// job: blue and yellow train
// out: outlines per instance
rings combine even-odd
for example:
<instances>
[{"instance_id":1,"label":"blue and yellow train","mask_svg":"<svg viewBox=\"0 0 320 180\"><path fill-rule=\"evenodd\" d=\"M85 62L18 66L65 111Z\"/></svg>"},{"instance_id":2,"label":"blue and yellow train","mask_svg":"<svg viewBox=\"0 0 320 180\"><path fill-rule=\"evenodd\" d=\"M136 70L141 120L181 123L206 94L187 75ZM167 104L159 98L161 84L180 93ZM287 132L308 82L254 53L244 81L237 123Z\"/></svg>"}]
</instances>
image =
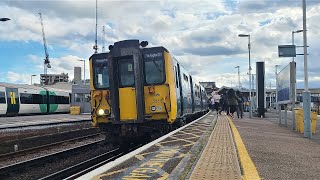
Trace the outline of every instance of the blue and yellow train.
<instances>
[{"instance_id":1,"label":"blue and yellow train","mask_svg":"<svg viewBox=\"0 0 320 180\"><path fill-rule=\"evenodd\" d=\"M93 54L90 58L90 83L92 103L92 118L94 126L100 127L106 134L106 138L113 142L117 142L135 137L140 139L167 132L175 125L180 126L186 123L186 122L207 112L207 98L205 90L181 65L169 52L165 47L145 47L148 45L147 41L131 40L123 40L115 43L109 46L109 52L105 53Z\"/></svg>"}]
</instances>

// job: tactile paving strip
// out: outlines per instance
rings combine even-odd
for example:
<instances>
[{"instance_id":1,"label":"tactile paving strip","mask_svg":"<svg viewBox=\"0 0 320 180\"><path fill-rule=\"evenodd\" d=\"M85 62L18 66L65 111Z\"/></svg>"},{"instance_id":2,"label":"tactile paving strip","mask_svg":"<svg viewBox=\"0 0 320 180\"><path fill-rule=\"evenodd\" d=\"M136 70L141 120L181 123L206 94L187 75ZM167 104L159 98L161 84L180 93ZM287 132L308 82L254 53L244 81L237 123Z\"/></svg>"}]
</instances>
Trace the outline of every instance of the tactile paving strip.
<instances>
[{"instance_id":1,"label":"tactile paving strip","mask_svg":"<svg viewBox=\"0 0 320 180\"><path fill-rule=\"evenodd\" d=\"M237 179L241 179L241 173L236 151L229 124L228 119L224 116L219 116L216 126L213 131L205 148L190 177L191 180L196 180L201 179L205 180L212 179L220 179L227 180L231 179L235 180Z\"/></svg>"}]
</instances>

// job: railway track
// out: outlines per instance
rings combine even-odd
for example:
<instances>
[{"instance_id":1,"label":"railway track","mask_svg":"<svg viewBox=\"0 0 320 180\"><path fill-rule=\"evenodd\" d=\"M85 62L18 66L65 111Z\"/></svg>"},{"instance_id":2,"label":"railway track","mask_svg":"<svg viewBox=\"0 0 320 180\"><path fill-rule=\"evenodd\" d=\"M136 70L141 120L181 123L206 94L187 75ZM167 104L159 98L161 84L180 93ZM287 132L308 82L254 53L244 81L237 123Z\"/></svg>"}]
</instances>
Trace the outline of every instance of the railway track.
<instances>
[{"instance_id":1,"label":"railway track","mask_svg":"<svg viewBox=\"0 0 320 180\"><path fill-rule=\"evenodd\" d=\"M74 138L60 141L43 145L38 146L13 152L2 154L0 154L0 160L10 159L14 157L21 156L25 154L32 153L40 150L52 148L52 147L57 146L62 144L67 143L74 141L79 141L84 139L96 137L102 134L100 133L96 133L88 135L87 135Z\"/></svg>"},{"instance_id":2,"label":"railway track","mask_svg":"<svg viewBox=\"0 0 320 180\"><path fill-rule=\"evenodd\" d=\"M6 137L7 141L2 141L0 144L0 160L7 156L9 157L13 154L26 152L30 151L35 150L39 148L51 147L55 145L60 144L71 141L74 141L78 139L82 139L94 136L96 136L101 133L98 129L94 128L86 128L84 129L80 129L58 132L51 132L48 134L41 134L36 136L24 137L20 135L18 135L22 137L17 137L10 135L13 137ZM16 153L14 150L14 146L17 146ZM12 138L12 140L9 139Z\"/></svg>"},{"instance_id":3,"label":"railway track","mask_svg":"<svg viewBox=\"0 0 320 180\"><path fill-rule=\"evenodd\" d=\"M67 149L66 150L50 154L40 157L25 161L10 165L0 168L0 177L1 177L5 179L16 179L17 176L24 177L29 180L28 174L31 169L39 169L37 168L43 169L40 167L45 167L49 164L53 162L64 161L64 160L80 154L89 150L92 149L98 148L99 144L103 143L103 140L98 140L100 141L97 141L73 148ZM42 177L35 177L33 175L31 179L37 179Z\"/></svg>"}]
</instances>

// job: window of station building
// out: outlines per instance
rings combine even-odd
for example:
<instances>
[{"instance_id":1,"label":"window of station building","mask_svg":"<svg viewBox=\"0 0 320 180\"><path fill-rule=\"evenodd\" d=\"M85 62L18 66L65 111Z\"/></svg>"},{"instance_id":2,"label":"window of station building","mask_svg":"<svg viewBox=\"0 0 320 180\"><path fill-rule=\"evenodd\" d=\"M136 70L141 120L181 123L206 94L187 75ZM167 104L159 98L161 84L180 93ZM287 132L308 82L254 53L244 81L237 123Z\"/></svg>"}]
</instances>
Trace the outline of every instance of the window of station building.
<instances>
[{"instance_id":1,"label":"window of station building","mask_svg":"<svg viewBox=\"0 0 320 180\"><path fill-rule=\"evenodd\" d=\"M131 59L122 59L118 61L119 69L120 77L119 75L120 87L130 87L134 86L134 71L133 60Z\"/></svg>"},{"instance_id":2,"label":"window of station building","mask_svg":"<svg viewBox=\"0 0 320 180\"><path fill-rule=\"evenodd\" d=\"M5 92L0 92L0 104L5 104L6 103L5 96Z\"/></svg>"},{"instance_id":3,"label":"window of station building","mask_svg":"<svg viewBox=\"0 0 320 180\"><path fill-rule=\"evenodd\" d=\"M145 81L147 85L157 84L161 84L164 83L165 79L164 60L163 53L161 52L157 52L155 53L148 53L144 55L145 76Z\"/></svg>"},{"instance_id":4,"label":"window of station building","mask_svg":"<svg viewBox=\"0 0 320 180\"><path fill-rule=\"evenodd\" d=\"M107 63L96 63L94 67L94 84L96 88L109 88L109 69Z\"/></svg>"}]
</instances>

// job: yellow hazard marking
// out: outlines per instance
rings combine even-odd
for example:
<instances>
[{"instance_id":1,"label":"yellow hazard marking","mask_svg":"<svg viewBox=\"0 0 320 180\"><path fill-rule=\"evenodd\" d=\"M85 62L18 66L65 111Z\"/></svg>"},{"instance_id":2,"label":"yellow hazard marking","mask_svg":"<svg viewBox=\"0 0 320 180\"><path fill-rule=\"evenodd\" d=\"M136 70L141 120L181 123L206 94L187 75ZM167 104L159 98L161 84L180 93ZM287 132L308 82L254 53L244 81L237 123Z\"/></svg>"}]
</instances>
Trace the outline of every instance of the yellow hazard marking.
<instances>
[{"instance_id":1,"label":"yellow hazard marking","mask_svg":"<svg viewBox=\"0 0 320 180\"><path fill-rule=\"evenodd\" d=\"M136 179L144 179L151 178L155 173L159 173L158 169L161 169L165 164L167 162L173 158L176 153L178 153L178 150L172 149L164 149L158 154L154 156L154 157L140 165L140 166L133 170L127 175L122 178L123 179L127 180ZM162 175L161 173L162 179L163 177L167 177L169 176L168 173L163 173Z\"/></svg>"},{"instance_id":2,"label":"yellow hazard marking","mask_svg":"<svg viewBox=\"0 0 320 180\"><path fill-rule=\"evenodd\" d=\"M128 168L123 168L125 169L122 169L114 171L108 173L104 173L98 176L97 176L94 178L92 179L100 179L101 177L110 176L114 174L116 174L124 171Z\"/></svg>"},{"instance_id":3,"label":"yellow hazard marking","mask_svg":"<svg viewBox=\"0 0 320 180\"><path fill-rule=\"evenodd\" d=\"M243 142L239 132L238 131L230 117L226 116L229 122L230 126L231 127L234 139L236 145L239 158L241 167L242 167L243 172L242 179L247 180L257 180L261 179L255 165L254 164Z\"/></svg>"},{"instance_id":4,"label":"yellow hazard marking","mask_svg":"<svg viewBox=\"0 0 320 180\"><path fill-rule=\"evenodd\" d=\"M189 135L196 137L200 137L200 136L193 133L183 132L185 131L181 131L178 133L181 133ZM176 137L179 135L177 134L178 135L173 135ZM195 133L196 133L196 132L195 131ZM199 131L199 133L200 133L200 132Z\"/></svg>"},{"instance_id":5,"label":"yellow hazard marking","mask_svg":"<svg viewBox=\"0 0 320 180\"><path fill-rule=\"evenodd\" d=\"M135 155L135 159L136 158L140 160L143 160L145 158L143 156L138 154L139 155Z\"/></svg>"},{"instance_id":6,"label":"yellow hazard marking","mask_svg":"<svg viewBox=\"0 0 320 180\"><path fill-rule=\"evenodd\" d=\"M16 92L10 92L11 104L16 104L15 93Z\"/></svg>"}]
</instances>

